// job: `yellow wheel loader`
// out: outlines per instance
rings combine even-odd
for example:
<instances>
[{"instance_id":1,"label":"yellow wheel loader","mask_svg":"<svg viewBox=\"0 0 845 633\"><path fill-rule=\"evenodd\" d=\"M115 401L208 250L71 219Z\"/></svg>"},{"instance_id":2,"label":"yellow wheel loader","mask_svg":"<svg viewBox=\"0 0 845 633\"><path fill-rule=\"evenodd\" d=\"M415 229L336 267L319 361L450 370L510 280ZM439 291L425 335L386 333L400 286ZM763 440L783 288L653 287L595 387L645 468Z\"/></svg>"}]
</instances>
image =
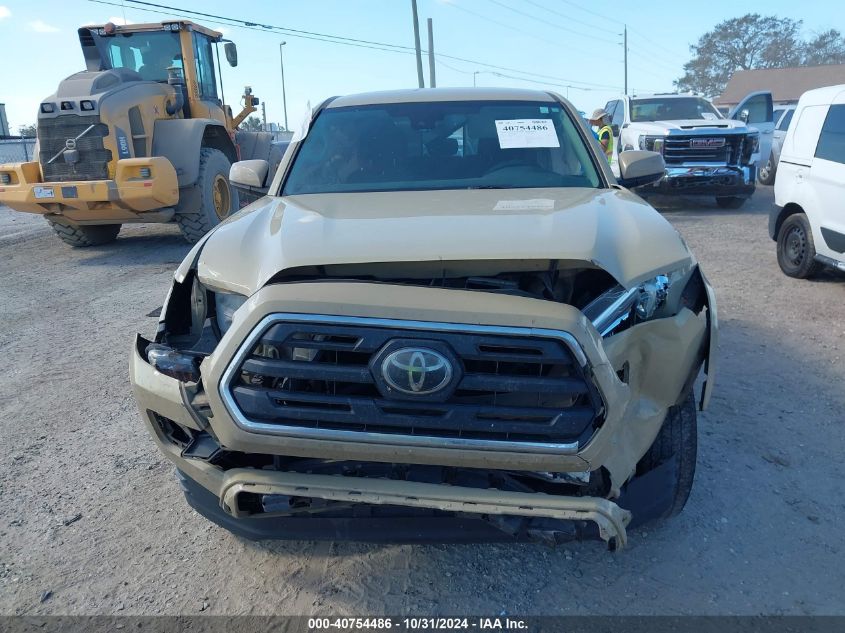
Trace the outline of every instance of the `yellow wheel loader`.
<instances>
[{"instance_id":1,"label":"yellow wheel loader","mask_svg":"<svg viewBox=\"0 0 845 633\"><path fill-rule=\"evenodd\" d=\"M0 165L0 203L18 211L42 214L62 240L73 246L89 246L113 241L125 222L176 222L187 240L192 243L239 207L238 193L229 183L230 165L238 160L261 159L277 163L286 144L273 144L271 134L236 130L259 102L246 87L243 110L235 116L222 99L222 76L217 75L220 57L217 47L222 43L228 64L237 66L237 49L222 34L190 22L182 20L149 24L87 26L77 30L87 69L62 80L56 92L40 103L37 124L38 147L33 162Z\"/></svg>"}]
</instances>

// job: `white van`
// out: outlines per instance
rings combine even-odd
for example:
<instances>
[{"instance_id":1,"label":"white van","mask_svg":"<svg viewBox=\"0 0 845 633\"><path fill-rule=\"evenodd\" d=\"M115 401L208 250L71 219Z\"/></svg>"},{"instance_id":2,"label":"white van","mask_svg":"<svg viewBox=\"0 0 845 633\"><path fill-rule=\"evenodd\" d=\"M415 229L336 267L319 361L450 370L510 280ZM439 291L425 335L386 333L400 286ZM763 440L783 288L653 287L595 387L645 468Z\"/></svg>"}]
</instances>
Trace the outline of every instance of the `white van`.
<instances>
[{"instance_id":1,"label":"white van","mask_svg":"<svg viewBox=\"0 0 845 633\"><path fill-rule=\"evenodd\" d=\"M800 99L782 147L775 185L775 208L770 215L769 234L777 243L778 264L786 275L798 278L808 278L826 264L845 271L845 84L807 91Z\"/></svg>"}]
</instances>

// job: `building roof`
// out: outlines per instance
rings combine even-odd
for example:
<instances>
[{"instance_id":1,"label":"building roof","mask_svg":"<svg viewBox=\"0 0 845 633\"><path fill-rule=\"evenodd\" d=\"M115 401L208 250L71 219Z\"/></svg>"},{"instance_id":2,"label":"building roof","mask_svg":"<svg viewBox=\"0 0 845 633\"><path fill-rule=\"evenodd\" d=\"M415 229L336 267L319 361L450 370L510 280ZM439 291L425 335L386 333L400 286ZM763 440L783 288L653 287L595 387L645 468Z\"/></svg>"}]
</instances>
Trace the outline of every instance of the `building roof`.
<instances>
[{"instance_id":1,"label":"building roof","mask_svg":"<svg viewBox=\"0 0 845 633\"><path fill-rule=\"evenodd\" d=\"M845 83L845 64L833 64L831 65L766 69L742 70L734 73L722 94L715 100L715 104L730 106L738 104L749 93L768 90L772 92L774 102L796 102L805 91L822 87Z\"/></svg>"}]
</instances>

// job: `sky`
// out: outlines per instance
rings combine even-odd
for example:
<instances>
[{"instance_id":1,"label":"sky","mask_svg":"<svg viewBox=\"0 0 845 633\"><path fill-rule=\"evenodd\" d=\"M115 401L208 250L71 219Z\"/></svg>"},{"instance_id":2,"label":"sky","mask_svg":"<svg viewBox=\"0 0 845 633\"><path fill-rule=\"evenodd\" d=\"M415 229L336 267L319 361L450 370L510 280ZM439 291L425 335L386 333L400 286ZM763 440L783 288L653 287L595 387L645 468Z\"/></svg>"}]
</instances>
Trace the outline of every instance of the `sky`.
<instances>
[{"instance_id":1,"label":"sky","mask_svg":"<svg viewBox=\"0 0 845 633\"><path fill-rule=\"evenodd\" d=\"M216 29L238 44L239 66L231 69L224 61L223 76L226 101L236 111L245 84L265 103L268 122L284 123L279 46L282 41L289 128L295 129L311 106L330 96L366 91L417 86L416 60L408 49L377 50L361 41L412 48L414 44L411 0L261 0L240 3L229 0L148 0L174 9L156 9L126 0L0 0L0 103L5 103L11 131L34 122L39 102L55 90L59 80L85 68L76 30L80 25L114 22L152 22L184 17ZM690 57L689 45L721 21L751 12L803 20L803 34L807 37L831 27L845 33L845 15L839 0L701 0L689 2L678 0L606 0L600 3L583 0L417 0L423 49L427 49L426 18L433 18L437 85L531 87L559 92L583 111L592 111L623 92L623 27L627 24L629 56L628 77L629 93L669 92ZM346 45L323 41L302 31L359 40ZM282 29L237 27L227 17ZM213 14L215 18L192 16L187 10ZM425 81L428 86L428 59L423 59Z\"/></svg>"}]
</instances>

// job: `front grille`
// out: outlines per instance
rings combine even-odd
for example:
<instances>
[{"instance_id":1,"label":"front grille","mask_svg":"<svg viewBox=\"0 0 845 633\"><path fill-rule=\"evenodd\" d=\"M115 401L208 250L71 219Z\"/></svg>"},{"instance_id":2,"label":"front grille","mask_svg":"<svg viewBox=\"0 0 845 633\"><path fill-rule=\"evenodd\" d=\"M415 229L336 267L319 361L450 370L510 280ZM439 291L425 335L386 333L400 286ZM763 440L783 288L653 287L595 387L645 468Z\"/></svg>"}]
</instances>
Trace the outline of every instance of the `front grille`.
<instances>
[{"instance_id":1,"label":"front grille","mask_svg":"<svg viewBox=\"0 0 845 633\"><path fill-rule=\"evenodd\" d=\"M100 123L98 115L83 115L70 114L49 118L43 118L39 120L37 129L40 151L39 155L45 181L52 182L85 181L90 180L105 180L109 178L108 165L112 158L112 152L104 148L103 138L108 135L108 126ZM67 164L61 155L51 163L48 162L65 148L68 139L74 139L92 125L96 127L76 141L76 147L79 153L79 160L74 164Z\"/></svg>"},{"instance_id":2,"label":"front grille","mask_svg":"<svg viewBox=\"0 0 845 633\"><path fill-rule=\"evenodd\" d=\"M555 444L580 444L590 437L602 419L602 401L591 379L563 339L499 334L492 331L451 331L303 322L272 323L252 344L230 375L224 387L234 408L250 429L274 433L274 428L318 430L328 435L340 431L450 439ZM456 364L455 371L460 377L445 398L387 393L379 374L382 354L399 344L444 350Z\"/></svg>"},{"instance_id":3,"label":"front grille","mask_svg":"<svg viewBox=\"0 0 845 633\"><path fill-rule=\"evenodd\" d=\"M696 162L707 163L716 163L728 165L738 164L739 150L742 140L742 135L726 135L702 136L694 135L692 136L665 136L663 150L664 160L667 165ZM695 144L712 138L717 143L724 141L724 144L720 147L695 146Z\"/></svg>"}]
</instances>

